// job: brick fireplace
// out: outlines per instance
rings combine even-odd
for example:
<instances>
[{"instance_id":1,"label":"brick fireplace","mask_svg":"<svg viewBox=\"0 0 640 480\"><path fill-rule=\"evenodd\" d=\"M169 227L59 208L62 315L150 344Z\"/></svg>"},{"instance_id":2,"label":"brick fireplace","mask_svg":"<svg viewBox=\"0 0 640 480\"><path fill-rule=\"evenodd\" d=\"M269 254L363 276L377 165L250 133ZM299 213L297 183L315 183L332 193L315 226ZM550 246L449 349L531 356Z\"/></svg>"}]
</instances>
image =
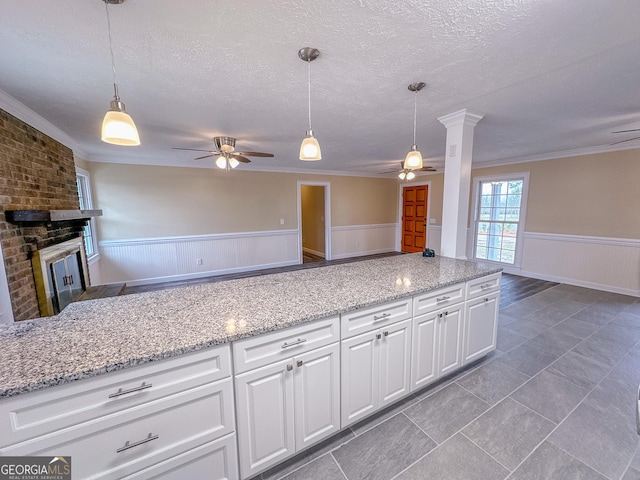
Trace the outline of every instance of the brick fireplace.
<instances>
[{"instance_id":1,"label":"brick fireplace","mask_svg":"<svg viewBox=\"0 0 640 480\"><path fill-rule=\"evenodd\" d=\"M82 222L68 221L36 224L32 226L18 225L8 222L5 215L7 210L79 210L79 204L76 182L76 171L72 150L4 111L0 109L0 244L3 254L13 313L16 321L40 317L31 260L34 251L78 237L82 229Z\"/></svg>"}]
</instances>

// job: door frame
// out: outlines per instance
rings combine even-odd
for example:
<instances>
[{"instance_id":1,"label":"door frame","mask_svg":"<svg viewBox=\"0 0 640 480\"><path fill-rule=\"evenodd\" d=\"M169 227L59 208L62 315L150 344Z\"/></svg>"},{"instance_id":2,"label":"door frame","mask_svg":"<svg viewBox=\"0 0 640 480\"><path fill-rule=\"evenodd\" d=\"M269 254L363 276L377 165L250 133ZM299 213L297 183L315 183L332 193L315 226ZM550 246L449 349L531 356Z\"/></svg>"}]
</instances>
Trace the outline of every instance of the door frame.
<instances>
[{"instance_id":1,"label":"door frame","mask_svg":"<svg viewBox=\"0 0 640 480\"><path fill-rule=\"evenodd\" d=\"M427 192L427 207L426 222L427 226L426 239L426 249L429 245L430 224L429 224L431 204L431 181L413 182L403 182L400 184L398 205L398 222L395 250L402 253L402 231L403 227L402 223L403 209L403 195L405 187L412 187L425 185L428 187Z\"/></svg>"},{"instance_id":2,"label":"door frame","mask_svg":"<svg viewBox=\"0 0 640 480\"><path fill-rule=\"evenodd\" d=\"M331 197L330 190L330 182L323 182L300 180L297 183L297 222L298 250L298 260L301 265L303 262L302 229L302 205L301 190L302 186L320 186L324 187L324 207L325 229L325 260L331 260L331 206L330 201Z\"/></svg>"}]
</instances>

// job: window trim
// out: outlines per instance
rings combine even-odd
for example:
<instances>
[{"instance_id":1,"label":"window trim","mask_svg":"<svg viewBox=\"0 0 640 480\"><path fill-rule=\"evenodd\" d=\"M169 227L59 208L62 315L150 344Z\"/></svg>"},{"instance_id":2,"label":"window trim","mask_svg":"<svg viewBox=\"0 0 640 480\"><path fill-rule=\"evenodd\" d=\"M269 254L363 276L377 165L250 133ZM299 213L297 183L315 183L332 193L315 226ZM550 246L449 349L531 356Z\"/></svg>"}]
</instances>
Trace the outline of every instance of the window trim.
<instances>
[{"instance_id":1,"label":"window trim","mask_svg":"<svg viewBox=\"0 0 640 480\"><path fill-rule=\"evenodd\" d=\"M492 263L507 268L521 268L524 234L528 201L528 194L530 171L513 173L474 177L473 182L473 239L471 255L473 260ZM478 221L480 197L480 185L482 182L495 181L509 181L512 180L523 180L523 185L521 197L520 216L518 231L516 238L516 246L514 264L485 259L476 258L476 253L478 230Z\"/></svg>"},{"instance_id":2,"label":"window trim","mask_svg":"<svg viewBox=\"0 0 640 480\"><path fill-rule=\"evenodd\" d=\"M93 209L93 198L91 189L90 172L80 167L76 167L76 177L83 177L85 184L85 209ZM87 255L87 262L90 264L95 263L100 257L98 246L97 231L95 218L91 217L88 223L92 235L91 241L94 253L91 255Z\"/></svg>"}]
</instances>

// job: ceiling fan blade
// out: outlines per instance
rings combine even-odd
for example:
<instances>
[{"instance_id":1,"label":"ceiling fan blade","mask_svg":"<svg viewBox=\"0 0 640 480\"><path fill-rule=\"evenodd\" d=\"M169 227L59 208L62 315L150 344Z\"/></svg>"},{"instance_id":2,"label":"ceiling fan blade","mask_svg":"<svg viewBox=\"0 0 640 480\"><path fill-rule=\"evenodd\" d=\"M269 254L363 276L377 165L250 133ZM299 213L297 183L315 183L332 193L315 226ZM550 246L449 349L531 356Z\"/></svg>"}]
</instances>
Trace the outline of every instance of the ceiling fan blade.
<instances>
[{"instance_id":1,"label":"ceiling fan blade","mask_svg":"<svg viewBox=\"0 0 640 480\"><path fill-rule=\"evenodd\" d=\"M608 145L611 146L616 145L622 143L629 142L635 140L640 139L640 135L639 137L636 137L629 139L624 140L610 144Z\"/></svg>"},{"instance_id":2,"label":"ceiling fan blade","mask_svg":"<svg viewBox=\"0 0 640 480\"><path fill-rule=\"evenodd\" d=\"M243 163L250 163L251 161L251 160L243 156L236 154L232 154L234 155L230 155L230 157L235 159Z\"/></svg>"},{"instance_id":3,"label":"ceiling fan blade","mask_svg":"<svg viewBox=\"0 0 640 480\"><path fill-rule=\"evenodd\" d=\"M198 160L207 158L212 157L218 155L214 153L209 155L208 155L195 158L194 160Z\"/></svg>"},{"instance_id":4,"label":"ceiling fan blade","mask_svg":"<svg viewBox=\"0 0 640 480\"><path fill-rule=\"evenodd\" d=\"M428 171L432 172L437 171L435 168L426 166L428 167L423 167L419 169L415 169L415 171Z\"/></svg>"},{"instance_id":5,"label":"ceiling fan blade","mask_svg":"<svg viewBox=\"0 0 640 480\"><path fill-rule=\"evenodd\" d=\"M629 130L625 130L610 132L613 133L624 133L640 131L640 129L631 129Z\"/></svg>"},{"instance_id":6,"label":"ceiling fan blade","mask_svg":"<svg viewBox=\"0 0 640 480\"><path fill-rule=\"evenodd\" d=\"M401 172L397 170L393 170L393 171L380 172L377 174L386 174L395 173L399 173Z\"/></svg>"},{"instance_id":7,"label":"ceiling fan blade","mask_svg":"<svg viewBox=\"0 0 640 480\"><path fill-rule=\"evenodd\" d=\"M206 152L214 154L216 153L215 151L199 149L186 148L172 147L172 149L178 150L193 151Z\"/></svg>"},{"instance_id":8,"label":"ceiling fan blade","mask_svg":"<svg viewBox=\"0 0 640 480\"><path fill-rule=\"evenodd\" d=\"M237 152L238 155L246 156L263 157L274 157L274 155L269 153L257 152Z\"/></svg>"}]
</instances>

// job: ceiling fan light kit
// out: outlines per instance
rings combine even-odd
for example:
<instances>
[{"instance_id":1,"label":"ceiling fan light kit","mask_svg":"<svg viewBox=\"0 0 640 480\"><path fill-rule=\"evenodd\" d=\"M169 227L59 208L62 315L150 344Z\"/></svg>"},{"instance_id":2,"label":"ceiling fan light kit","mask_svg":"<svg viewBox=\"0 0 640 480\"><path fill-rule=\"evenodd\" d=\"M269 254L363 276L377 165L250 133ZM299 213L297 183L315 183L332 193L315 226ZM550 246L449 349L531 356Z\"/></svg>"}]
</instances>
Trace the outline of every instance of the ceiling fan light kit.
<instances>
[{"instance_id":1,"label":"ceiling fan light kit","mask_svg":"<svg viewBox=\"0 0 640 480\"><path fill-rule=\"evenodd\" d=\"M108 5L111 4L121 4L125 0L100 0L104 1L106 10L110 52L113 75L114 93L114 98L110 103L110 108L105 115L102 125L101 136L101 140L108 143L125 146L135 146L140 145L140 140L138 132L133 119L126 112L124 103L119 98L112 42L110 19Z\"/></svg>"},{"instance_id":2,"label":"ceiling fan light kit","mask_svg":"<svg viewBox=\"0 0 640 480\"><path fill-rule=\"evenodd\" d=\"M421 153L417 148L416 141L417 113L417 93L425 87L427 83L421 82L413 83L408 86L409 90L415 93L414 102L414 115L413 138L413 144L405 159L404 168L411 169L419 169L423 168L423 161Z\"/></svg>"},{"instance_id":3,"label":"ceiling fan light kit","mask_svg":"<svg viewBox=\"0 0 640 480\"><path fill-rule=\"evenodd\" d=\"M311 62L317 58L320 54L320 50L310 47L304 47L298 51L299 58L307 63L308 67L308 128L306 132L306 136L303 140L300 148L299 159L305 161L314 161L321 160L321 150L318 141L313 134L311 126Z\"/></svg>"},{"instance_id":4,"label":"ceiling fan light kit","mask_svg":"<svg viewBox=\"0 0 640 480\"><path fill-rule=\"evenodd\" d=\"M207 150L175 147L172 149L191 151L206 152L209 154L198 157L194 160L199 160L214 157L218 157L215 161L215 165L219 168L228 171L235 168L241 163L249 163L252 161L246 156L265 157L273 157L274 155L270 153L247 151L249 152L235 152L236 139L228 136L218 136L213 138L215 150Z\"/></svg>"}]
</instances>

